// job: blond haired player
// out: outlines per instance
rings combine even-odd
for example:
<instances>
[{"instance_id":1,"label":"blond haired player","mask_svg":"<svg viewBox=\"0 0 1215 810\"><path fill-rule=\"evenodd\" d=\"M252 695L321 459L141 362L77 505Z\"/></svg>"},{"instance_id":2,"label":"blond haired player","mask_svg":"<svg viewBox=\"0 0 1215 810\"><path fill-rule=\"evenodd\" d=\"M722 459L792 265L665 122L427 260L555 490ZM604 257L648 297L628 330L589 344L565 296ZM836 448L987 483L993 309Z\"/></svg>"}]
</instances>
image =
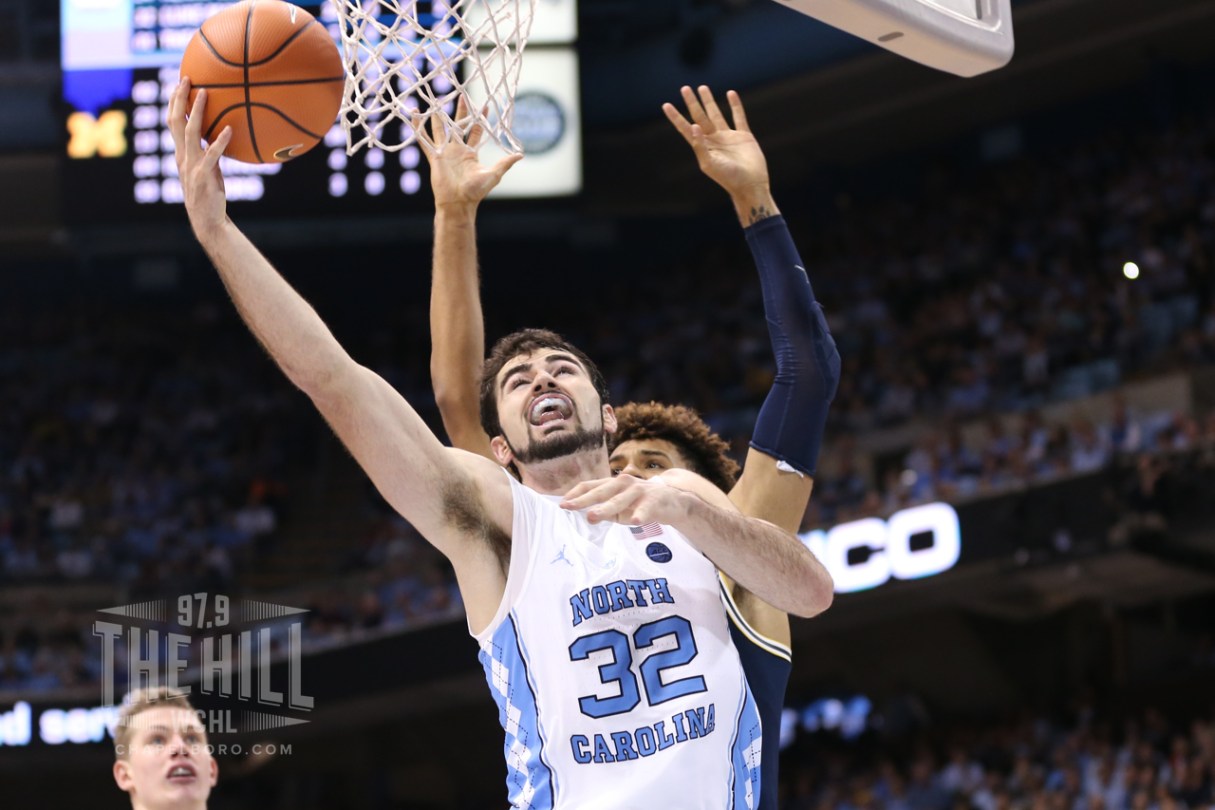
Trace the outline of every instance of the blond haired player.
<instances>
[{"instance_id":1,"label":"blond haired player","mask_svg":"<svg viewBox=\"0 0 1215 810\"><path fill-rule=\"evenodd\" d=\"M162 688L138 690L126 696L114 733L116 760L113 767L113 775L118 787L129 794L134 810L203 810L218 776L218 764L211 754L204 727L185 694Z\"/></svg>"}]
</instances>

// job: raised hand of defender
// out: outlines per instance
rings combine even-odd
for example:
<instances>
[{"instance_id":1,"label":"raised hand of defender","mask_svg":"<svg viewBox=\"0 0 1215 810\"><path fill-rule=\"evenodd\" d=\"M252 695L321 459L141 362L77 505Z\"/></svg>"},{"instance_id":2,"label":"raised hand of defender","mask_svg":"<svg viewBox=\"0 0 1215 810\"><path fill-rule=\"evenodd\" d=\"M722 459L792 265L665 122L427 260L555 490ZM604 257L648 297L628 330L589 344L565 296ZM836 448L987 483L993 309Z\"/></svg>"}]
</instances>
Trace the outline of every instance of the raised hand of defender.
<instances>
[{"instance_id":1,"label":"raised hand of defender","mask_svg":"<svg viewBox=\"0 0 1215 810\"><path fill-rule=\"evenodd\" d=\"M195 232L200 235L226 222L226 201L223 176L219 168L219 160L232 137L231 127L225 127L214 141L204 147L201 134L201 127L206 101L206 89L200 89L188 117L186 111L190 88L189 78L183 78L171 95L168 113L168 123L175 147L175 157L187 212Z\"/></svg>"},{"instance_id":2,"label":"raised hand of defender","mask_svg":"<svg viewBox=\"0 0 1215 810\"><path fill-rule=\"evenodd\" d=\"M663 104L663 112L694 151L700 169L732 195L741 195L758 188L767 189L769 182L767 166L763 153L749 128L739 95L733 90L727 92L733 126L726 119L707 86L700 85L696 94L688 85L681 88L681 94L688 111L689 120L672 103Z\"/></svg>"},{"instance_id":3,"label":"raised hand of defender","mask_svg":"<svg viewBox=\"0 0 1215 810\"><path fill-rule=\"evenodd\" d=\"M669 485L657 478L647 480L628 475L619 475L615 477L582 482L566 493L559 506L574 511L587 510L587 520L592 524L607 521L630 525L640 525L652 522L671 524L688 513L687 499L695 496L683 490Z\"/></svg>"},{"instance_id":4,"label":"raised hand of defender","mask_svg":"<svg viewBox=\"0 0 1215 810\"><path fill-rule=\"evenodd\" d=\"M427 158L431 171L431 182L436 208L454 205L475 208L500 181L508 169L521 159L523 155L508 155L491 166L484 166L479 163L476 149L483 135L483 126L479 123L475 124L466 137L452 130L436 117L431 118L428 133L424 122L416 112L410 121L418 135L417 142ZM467 105L462 97L458 104L455 118L459 122L467 117Z\"/></svg>"}]
</instances>

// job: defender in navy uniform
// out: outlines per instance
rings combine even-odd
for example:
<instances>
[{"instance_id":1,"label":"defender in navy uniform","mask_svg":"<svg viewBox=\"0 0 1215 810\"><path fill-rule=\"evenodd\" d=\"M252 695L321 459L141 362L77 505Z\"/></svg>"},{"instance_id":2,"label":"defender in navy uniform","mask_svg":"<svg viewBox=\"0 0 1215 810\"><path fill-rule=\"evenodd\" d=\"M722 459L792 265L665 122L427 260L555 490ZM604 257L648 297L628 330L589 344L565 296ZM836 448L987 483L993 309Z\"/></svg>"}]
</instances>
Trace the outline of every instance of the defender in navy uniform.
<instances>
[{"instance_id":1,"label":"defender in navy uniform","mask_svg":"<svg viewBox=\"0 0 1215 810\"><path fill-rule=\"evenodd\" d=\"M686 468L703 476L725 492L742 509L748 502L747 489L751 484L737 479L738 465L728 454L728 446L692 409L650 402L646 404L629 403L618 409L620 423L609 458L613 473L648 478L672 468ZM761 718L764 754L761 761L762 787L757 809L777 810L780 720L792 664L788 615L758 599L721 574L721 595L727 610L730 633ZM767 512L750 502L748 515L765 518L768 513L779 520L778 510ZM752 464L750 481L762 480L768 473L758 473ZM801 499L803 511L807 500Z\"/></svg>"},{"instance_id":2,"label":"defender in navy uniform","mask_svg":"<svg viewBox=\"0 0 1215 810\"><path fill-rule=\"evenodd\" d=\"M613 472L648 478L671 467L690 468L726 492L741 512L796 532L809 500L830 401L834 398L840 370L840 357L787 226L772 197L764 156L748 125L737 93L728 94L734 122L732 128L718 111L707 88L700 88L699 98L686 86L682 92L690 120L668 103L663 112L694 150L701 170L729 193L760 276L765 315L776 362L776 377L760 411L740 479L726 445L692 410L656 403L624 405L617 410L618 430L612 437L610 462ZM763 724L762 788L759 808L776 810L780 718L792 665L788 614L768 604L722 575L722 591L733 637Z\"/></svg>"},{"instance_id":3,"label":"defender in navy uniform","mask_svg":"<svg viewBox=\"0 0 1215 810\"><path fill-rule=\"evenodd\" d=\"M777 367L777 376L761 410L741 478L724 442L690 409L653 403L623 405L617 412L619 430L610 438L612 473L649 478L673 467L694 470L726 493L741 512L796 532L810 495L829 402L833 398L839 374L839 356L786 225L772 198L765 158L748 125L738 94L728 94L734 126L725 120L707 87L696 93L686 86L682 91L689 118L667 103L663 112L693 149L702 170L729 193L760 274L765 311ZM445 427L455 446L489 455L487 436L480 426L474 386L484 342L471 221L444 227L452 243L459 246L461 262L436 254L431 320L433 345L432 376ZM721 589L731 633L763 723L762 789L759 808L776 808L780 717L791 666L789 617L723 576ZM451 198L454 179L450 169L432 158L432 179L437 201Z\"/></svg>"}]
</instances>

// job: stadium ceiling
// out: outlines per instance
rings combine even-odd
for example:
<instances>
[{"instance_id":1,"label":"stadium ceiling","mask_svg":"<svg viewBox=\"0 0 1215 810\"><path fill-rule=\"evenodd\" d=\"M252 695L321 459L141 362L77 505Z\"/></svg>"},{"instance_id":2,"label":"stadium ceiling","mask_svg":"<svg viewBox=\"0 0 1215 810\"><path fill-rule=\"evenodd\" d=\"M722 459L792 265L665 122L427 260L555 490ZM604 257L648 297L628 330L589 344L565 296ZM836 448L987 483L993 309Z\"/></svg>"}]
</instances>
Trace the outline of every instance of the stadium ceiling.
<instances>
[{"instance_id":1,"label":"stadium ceiling","mask_svg":"<svg viewBox=\"0 0 1215 810\"><path fill-rule=\"evenodd\" d=\"M1151 93L1155 84L1166 82L1173 67L1208 64L1215 35L1215 5L1206 0L1172 0L1165 4L1128 0L1040 0L1014 4L1016 55L1006 68L972 79L962 79L913 64L852 39L845 55L836 52L844 35L820 30L821 46L833 55L821 65L788 70L785 78L755 79L752 86L734 86L745 94L749 120L766 151L774 178L782 185L802 183L821 166L855 164L944 141L966 132L998 127L1040 110L1123 87L1136 87L1135 93ZM595 192L589 203L606 214L628 208L635 214L677 211L720 202L714 197L689 191L700 188L697 169L658 112L659 98L651 99L654 114L649 122L626 128L595 128L593 106L604 102L595 94L601 68L593 63L585 69L588 89L586 147L587 188ZM627 50L619 56L627 64L632 56ZM634 191L645 187L644 200Z\"/></svg>"}]
</instances>

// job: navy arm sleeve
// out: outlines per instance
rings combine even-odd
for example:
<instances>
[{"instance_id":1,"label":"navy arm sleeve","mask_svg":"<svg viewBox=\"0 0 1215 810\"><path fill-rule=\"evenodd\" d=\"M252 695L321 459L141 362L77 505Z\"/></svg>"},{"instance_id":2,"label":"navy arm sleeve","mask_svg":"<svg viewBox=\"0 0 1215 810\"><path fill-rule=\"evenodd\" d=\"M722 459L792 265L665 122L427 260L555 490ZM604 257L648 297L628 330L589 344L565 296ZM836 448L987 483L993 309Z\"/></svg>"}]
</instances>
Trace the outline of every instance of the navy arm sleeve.
<instances>
[{"instance_id":1,"label":"navy arm sleeve","mask_svg":"<svg viewBox=\"0 0 1215 810\"><path fill-rule=\"evenodd\" d=\"M783 217L778 215L766 218L744 230L759 273L766 320L776 363L776 375L771 389L760 409L751 442L752 447L805 474L814 475L824 432L828 407L836 392L840 373L840 357L821 308L815 298L806 272Z\"/></svg>"}]
</instances>

